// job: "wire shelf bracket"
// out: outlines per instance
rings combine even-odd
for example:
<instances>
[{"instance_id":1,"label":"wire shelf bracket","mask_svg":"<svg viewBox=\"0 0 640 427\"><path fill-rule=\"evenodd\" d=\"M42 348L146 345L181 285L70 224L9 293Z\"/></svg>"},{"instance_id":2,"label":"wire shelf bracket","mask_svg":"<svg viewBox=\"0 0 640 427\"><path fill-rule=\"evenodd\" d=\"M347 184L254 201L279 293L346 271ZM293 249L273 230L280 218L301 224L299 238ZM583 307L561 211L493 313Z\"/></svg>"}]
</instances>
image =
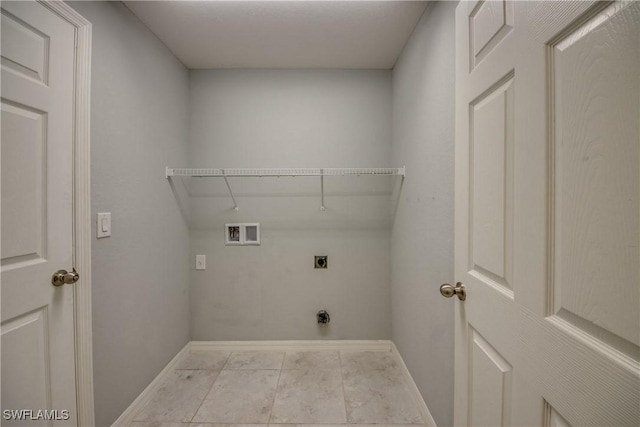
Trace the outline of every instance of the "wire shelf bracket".
<instances>
[{"instance_id":1,"label":"wire shelf bracket","mask_svg":"<svg viewBox=\"0 0 640 427\"><path fill-rule=\"evenodd\" d=\"M274 168L256 169L218 169L196 168L174 168L166 167L165 176L168 180L173 177L196 177L201 178L214 177L221 177L224 179L230 195L233 201L235 211L240 210L231 187L228 178L233 177L296 177L300 176L307 177L320 177L321 197L321 203L320 210L325 212L324 197L324 176L399 176L404 180L406 176L406 171L405 167L397 168L288 168L278 169Z\"/></svg>"}]
</instances>

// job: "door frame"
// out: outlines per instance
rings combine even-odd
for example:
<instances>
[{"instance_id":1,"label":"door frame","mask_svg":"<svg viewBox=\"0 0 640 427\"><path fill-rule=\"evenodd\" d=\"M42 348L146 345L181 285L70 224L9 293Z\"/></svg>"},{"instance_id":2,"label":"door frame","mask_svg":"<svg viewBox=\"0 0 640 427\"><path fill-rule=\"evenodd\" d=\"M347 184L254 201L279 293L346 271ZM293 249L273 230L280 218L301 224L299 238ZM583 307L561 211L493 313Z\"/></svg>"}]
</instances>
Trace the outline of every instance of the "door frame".
<instances>
[{"instance_id":1,"label":"door frame","mask_svg":"<svg viewBox=\"0 0 640 427\"><path fill-rule=\"evenodd\" d=\"M91 273L91 232L92 228L91 213L90 152L90 92L92 24L62 0L38 0L39 3L73 26L75 30L73 136L73 265L80 274L80 279L74 287L74 343L77 413L77 424L90 426L95 424L93 383Z\"/></svg>"}]
</instances>

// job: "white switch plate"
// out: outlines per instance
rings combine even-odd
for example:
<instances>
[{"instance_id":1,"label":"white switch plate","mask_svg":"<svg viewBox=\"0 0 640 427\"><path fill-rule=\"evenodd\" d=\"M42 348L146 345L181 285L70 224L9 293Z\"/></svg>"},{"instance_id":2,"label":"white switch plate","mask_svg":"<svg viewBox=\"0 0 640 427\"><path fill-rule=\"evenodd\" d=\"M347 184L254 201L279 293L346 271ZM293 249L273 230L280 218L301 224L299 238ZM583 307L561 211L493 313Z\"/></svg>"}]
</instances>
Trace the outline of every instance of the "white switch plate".
<instances>
[{"instance_id":1,"label":"white switch plate","mask_svg":"<svg viewBox=\"0 0 640 427\"><path fill-rule=\"evenodd\" d=\"M97 213L97 239L111 236L111 212L107 213Z\"/></svg>"},{"instance_id":2,"label":"white switch plate","mask_svg":"<svg viewBox=\"0 0 640 427\"><path fill-rule=\"evenodd\" d=\"M196 270L205 270L206 268L206 255L196 255Z\"/></svg>"}]
</instances>

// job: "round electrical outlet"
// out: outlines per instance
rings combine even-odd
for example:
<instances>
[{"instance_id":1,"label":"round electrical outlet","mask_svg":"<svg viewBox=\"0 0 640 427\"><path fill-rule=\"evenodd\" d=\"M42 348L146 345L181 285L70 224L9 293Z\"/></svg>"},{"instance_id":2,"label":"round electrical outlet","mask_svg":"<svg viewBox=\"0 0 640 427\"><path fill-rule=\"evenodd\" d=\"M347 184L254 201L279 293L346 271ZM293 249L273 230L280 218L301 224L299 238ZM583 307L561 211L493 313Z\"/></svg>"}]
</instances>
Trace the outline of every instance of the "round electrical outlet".
<instances>
[{"instance_id":1,"label":"round electrical outlet","mask_svg":"<svg viewBox=\"0 0 640 427\"><path fill-rule=\"evenodd\" d=\"M326 269L328 265L328 257L326 256L315 256L314 259L314 268L319 269Z\"/></svg>"}]
</instances>

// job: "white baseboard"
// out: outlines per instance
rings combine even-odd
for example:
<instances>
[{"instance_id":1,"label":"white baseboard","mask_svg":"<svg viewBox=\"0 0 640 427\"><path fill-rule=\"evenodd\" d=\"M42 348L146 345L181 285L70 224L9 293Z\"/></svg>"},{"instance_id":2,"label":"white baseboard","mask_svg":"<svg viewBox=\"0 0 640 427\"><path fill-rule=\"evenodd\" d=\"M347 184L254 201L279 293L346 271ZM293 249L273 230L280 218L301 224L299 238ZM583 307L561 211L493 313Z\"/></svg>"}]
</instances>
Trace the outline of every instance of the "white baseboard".
<instances>
[{"instance_id":1,"label":"white baseboard","mask_svg":"<svg viewBox=\"0 0 640 427\"><path fill-rule=\"evenodd\" d=\"M289 341L191 341L191 351L205 351L209 350L226 351L319 351L323 350L346 351L377 351L390 352L392 344L390 340L293 340Z\"/></svg>"},{"instance_id":2,"label":"white baseboard","mask_svg":"<svg viewBox=\"0 0 640 427\"><path fill-rule=\"evenodd\" d=\"M112 425L112 427L126 427L133 421L133 417L137 414L148 401L152 394L156 391L167 376L173 371L174 367L187 357L190 351L191 342L188 342L176 355L155 378L142 392L129 406Z\"/></svg>"},{"instance_id":3,"label":"white baseboard","mask_svg":"<svg viewBox=\"0 0 640 427\"><path fill-rule=\"evenodd\" d=\"M438 427L426 404L406 365L394 343L391 341L392 352L403 373L407 385L414 401L419 410L424 422L427 427Z\"/></svg>"}]
</instances>

